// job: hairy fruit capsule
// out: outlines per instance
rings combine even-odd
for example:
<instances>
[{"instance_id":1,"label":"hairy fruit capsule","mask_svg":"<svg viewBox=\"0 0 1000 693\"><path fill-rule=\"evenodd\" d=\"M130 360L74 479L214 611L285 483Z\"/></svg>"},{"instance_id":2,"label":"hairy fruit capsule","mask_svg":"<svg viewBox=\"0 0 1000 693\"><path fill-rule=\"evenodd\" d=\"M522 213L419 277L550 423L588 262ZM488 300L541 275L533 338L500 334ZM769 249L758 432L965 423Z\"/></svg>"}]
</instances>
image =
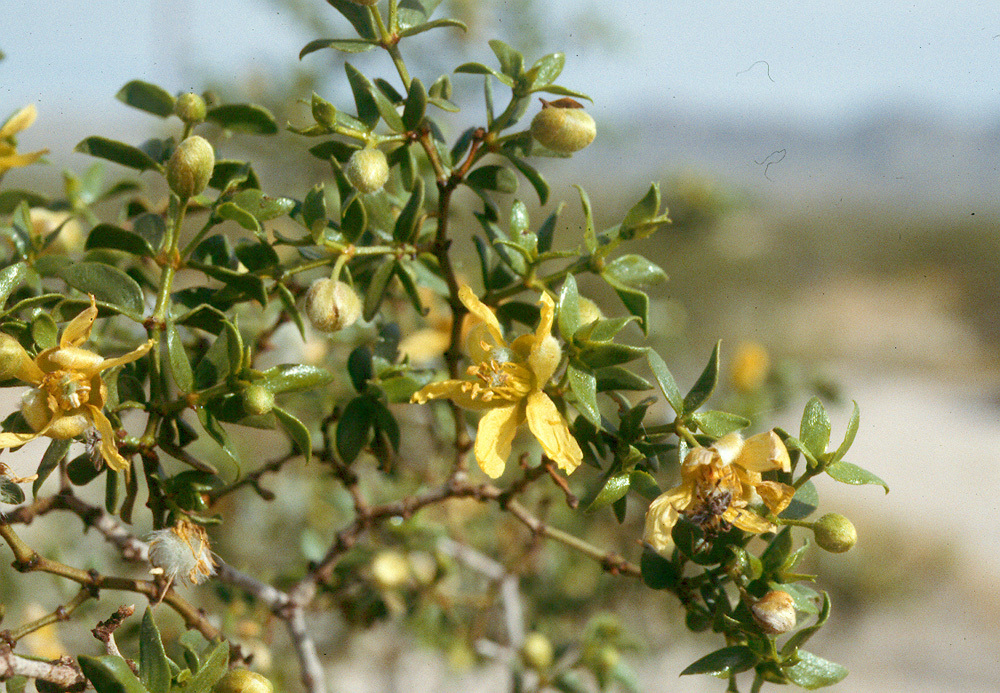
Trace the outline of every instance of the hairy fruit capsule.
<instances>
[{"instance_id":1,"label":"hairy fruit capsule","mask_svg":"<svg viewBox=\"0 0 1000 693\"><path fill-rule=\"evenodd\" d=\"M260 674L241 668L229 670L218 682L213 689L214 693L273 693L274 687L270 680Z\"/></svg>"},{"instance_id":2,"label":"hairy fruit capsule","mask_svg":"<svg viewBox=\"0 0 1000 693\"><path fill-rule=\"evenodd\" d=\"M542 99L543 108L532 120L530 131L533 138L546 148L559 153L568 154L581 150L591 144L596 135L596 124L592 117L583 109L582 105L572 99L564 98L550 103Z\"/></svg>"},{"instance_id":3,"label":"hairy fruit capsule","mask_svg":"<svg viewBox=\"0 0 1000 693\"><path fill-rule=\"evenodd\" d=\"M815 522L813 526L814 535L817 543L824 550L834 553L842 553L851 549L857 543L857 532L852 522L844 516L836 513L828 513Z\"/></svg>"},{"instance_id":4,"label":"hairy fruit capsule","mask_svg":"<svg viewBox=\"0 0 1000 693\"><path fill-rule=\"evenodd\" d=\"M182 199L186 199L196 196L205 190L212 175L215 162L214 150L209 142L200 136L195 135L187 138L179 144L168 162L166 169L167 179L170 189Z\"/></svg>"},{"instance_id":5,"label":"hairy fruit capsule","mask_svg":"<svg viewBox=\"0 0 1000 693\"><path fill-rule=\"evenodd\" d=\"M188 124L196 124L204 121L207 113L207 106L205 101L200 95L193 93L184 93L177 97L174 107L174 114L178 116L182 121Z\"/></svg>"},{"instance_id":6,"label":"hairy fruit capsule","mask_svg":"<svg viewBox=\"0 0 1000 693\"><path fill-rule=\"evenodd\" d=\"M361 193L372 193L381 189L389 178L389 167L385 154L377 148L366 148L357 151L350 157L346 170L347 177L351 184Z\"/></svg>"},{"instance_id":7,"label":"hairy fruit capsule","mask_svg":"<svg viewBox=\"0 0 1000 693\"><path fill-rule=\"evenodd\" d=\"M790 631L796 626L796 616L793 598L785 591L775 590L767 593L751 606L750 610L754 620L767 635L780 635Z\"/></svg>"},{"instance_id":8,"label":"hairy fruit capsule","mask_svg":"<svg viewBox=\"0 0 1000 693\"><path fill-rule=\"evenodd\" d=\"M323 332L336 332L355 323L361 315L362 307L361 300L348 284L328 278L315 280L306 294L305 305L306 314L314 328Z\"/></svg>"},{"instance_id":9,"label":"hairy fruit capsule","mask_svg":"<svg viewBox=\"0 0 1000 693\"><path fill-rule=\"evenodd\" d=\"M254 384L247 387L242 394L242 401L243 407L247 414L258 416L267 414L273 409L275 402L275 397L273 392L264 386Z\"/></svg>"}]
</instances>

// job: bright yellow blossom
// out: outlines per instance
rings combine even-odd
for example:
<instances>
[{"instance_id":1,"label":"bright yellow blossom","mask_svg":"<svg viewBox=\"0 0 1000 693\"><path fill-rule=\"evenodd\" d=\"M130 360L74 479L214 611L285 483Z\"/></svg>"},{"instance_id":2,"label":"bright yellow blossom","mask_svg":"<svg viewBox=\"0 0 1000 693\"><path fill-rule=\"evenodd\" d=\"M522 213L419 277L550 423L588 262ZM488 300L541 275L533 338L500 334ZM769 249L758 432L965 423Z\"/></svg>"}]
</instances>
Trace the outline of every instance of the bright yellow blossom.
<instances>
[{"instance_id":1,"label":"bright yellow blossom","mask_svg":"<svg viewBox=\"0 0 1000 693\"><path fill-rule=\"evenodd\" d=\"M93 428L100 436L99 451L108 466L117 471L129 469L129 464L118 451L112 426L103 411L108 390L100 375L103 371L137 360L147 353L153 345L152 339L126 355L108 359L80 347L88 338L99 311L92 295L91 305L72 320L65 328L56 347L43 350L33 360L14 337L0 333L0 371L5 379L15 378L34 386L22 396L21 414L34 433L0 432L0 448L16 447L43 435L57 440L74 438Z\"/></svg>"},{"instance_id":2,"label":"bright yellow blossom","mask_svg":"<svg viewBox=\"0 0 1000 693\"><path fill-rule=\"evenodd\" d=\"M562 354L558 341L551 334L555 307L552 298L545 293L540 297L541 311L540 322L534 333L521 336L509 344L505 341L496 314L480 301L468 287L463 286L458 296L478 322L471 330L467 348L473 364L467 370L476 380L450 380L429 384L413 395L412 402L423 403L431 399L448 398L464 408L486 411L479 422L474 451L481 468L492 479L502 475L517 428L525 422L542 447L545 454L567 473L571 473L582 462L582 452L561 414L544 390L559 364Z\"/></svg>"},{"instance_id":3,"label":"bright yellow blossom","mask_svg":"<svg viewBox=\"0 0 1000 693\"><path fill-rule=\"evenodd\" d=\"M770 513L778 514L789 505L795 488L779 482L761 480L761 473L770 470L790 471L790 462L787 449L773 430L744 440L737 432L718 439L711 447L696 447L687 454L681 467L681 483L652 501L646 516L644 541L660 552L672 545L671 532L681 513L708 532L732 526L751 533L775 531L777 527L749 507L764 505Z\"/></svg>"},{"instance_id":4,"label":"bright yellow blossom","mask_svg":"<svg viewBox=\"0 0 1000 693\"><path fill-rule=\"evenodd\" d=\"M36 107L32 104L23 108L8 119L0 128L0 177L9 169L31 165L49 151L46 149L28 154L19 154L17 151L15 135L31 126L37 116Z\"/></svg>"}]
</instances>

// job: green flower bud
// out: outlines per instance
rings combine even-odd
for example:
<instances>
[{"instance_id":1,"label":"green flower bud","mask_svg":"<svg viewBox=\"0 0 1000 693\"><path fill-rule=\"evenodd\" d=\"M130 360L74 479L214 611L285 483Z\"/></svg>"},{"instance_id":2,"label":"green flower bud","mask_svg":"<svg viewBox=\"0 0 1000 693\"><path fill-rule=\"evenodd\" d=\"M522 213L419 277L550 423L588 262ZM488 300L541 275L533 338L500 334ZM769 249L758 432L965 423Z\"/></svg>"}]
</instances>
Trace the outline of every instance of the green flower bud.
<instances>
[{"instance_id":1,"label":"green flower bud","mask_svg":"<svg viewBox=\"0 0 1000 693\"><path fill-rule=\"evenodd\" d=\"M362 308L361 300L348 284L328 278L314 281L306 294L305 305L306 314L314 328L323 332L336 332L355 323L361 314Z\"/></svg>"},{"instance_id":2,"label":"green flower bud","mask_svg":"<svg viewBox=\"0 0 1000 693\"><path fill-rule=\"evenodd\" d=\"M187 199L202 193L207 186L213 172L215 161L214 151L211 144L201 136L191 136L182 141L177 147L168 162L166 171L168 184L173 192L183 199Z\"/></svg>"},{"instance_id":3,"label":"green flower bud","mask_svg":"<svg viewBox=\"0 0 1000 693\"><path fill-rule=\"evenodd\" d=\"M273 392L264 386L253 384L246 388L242 394L242 402L244 410L251 415L264 415L268 413L273 409L275 402L275 397Z\"/></svg>"},{"instance_id":4,"label":"green flower bud","mask_svg":"<svg viewBox=\"0 0 1000 693\"><path fill-rule=\"evenodd\" d=\"M347 165L346 174L351 184L361 193L372 193L381 189L389 178L389 166L385 155L380 149L369 147L355 152L350 158Z\"/></svg>"},{"instance_id":5,"label":"green flower bud","mask_svg":"<svg viewBox=\"0 0 1000 693\"><path fill-rule=\"evenodd\" d=\"M584 111L582 106L572 99L566 98L551 102L542 99L543 108L532 120L530 131L533 138L543 146L553 151L568 154L578 151L591 144L596 135L596 124L592 117Z\"/></svg>"},{"instance_id":6,"label":"green flower bud","mask_svg":"<svg viewBox=\"0 0 1000 693\"><path fill-rule=\"evenodd\" d=\"M752 605L750 609L753 618L763 632L769 635L780 635L790 631L796 626L796 616L793 598L787 592L776 590L767 593Z\"/></svg>"},{"instance_id":7,"label":"green flower bud","mask_svg":"<svg viewBox=\"0 0 1000 693\"><path fill-rule=\"evenodd\" d=\"M274 688L269 679L257 673L245 669L237 668L229 671L218 681L213 689L214 693L273 693Z\"/></svg>"},{"instance_id":8,"label":"green flower bud","mask_svg":"<svg viewBox=\"0 0 1000 693\"><path fill-rule=\"evenodd\" d=\"M543 671L548 669L552 664L554 660L554 652L552 644L548 637L538 632L534 632L527 635L521 647L521 655L523 660L527 666L537 671Z\"/></svg>"},{"instance_id":9,"label":"green flower bud","mask_svg":"<svg viewBox=\"0 0 1000 693\"><path fill-rule=\"evenodd\" d=\"M857 532L852 522L844 516L836 513L828 513L820 518L813 526L814 535L817 543L824 550L834 553L842 553L851 549L857 543Z\"/></svg>"},{"instance_id":10,"label":"green flower bud","mask_svg":"<svg viewBox=\"0 0 1000 693\"><path fill-rule=\"evenodd\" d=\"M204 121L207 113L207 106L205 101L200 95L193 93L184 93L179 96L175 102L174 109L174 113L184 122L188 124L196 124Z\"/></svg>"}]
</instances>

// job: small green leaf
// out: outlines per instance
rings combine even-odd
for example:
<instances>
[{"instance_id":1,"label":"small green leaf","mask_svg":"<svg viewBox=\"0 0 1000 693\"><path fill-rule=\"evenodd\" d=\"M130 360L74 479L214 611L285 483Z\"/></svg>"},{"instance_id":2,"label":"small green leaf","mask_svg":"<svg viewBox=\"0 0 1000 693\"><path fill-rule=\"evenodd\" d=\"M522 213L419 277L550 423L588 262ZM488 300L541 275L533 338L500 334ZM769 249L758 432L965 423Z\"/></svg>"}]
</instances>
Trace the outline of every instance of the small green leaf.
<instances>
[{"instance_id":1,"label":"small green leaf","mask_svg":"<svg viewBox=\"0 0 1000 693\"><path fill-rule=\"evenodd\" d=\"M796 492L789 505L780 515L781 518L797 520L804 519L814 512L818 508L819 502L819 496L815 486L812 481L806 481Z\"/></svg>"},{"instance_id":2,"label":"small green leaf","mask_svg":"<svg viewBox=\"0 0 1000 693\"><path fill-rule=\"evenodd\" d=\"M860 419L860 408L855 400L853 410L843 441L834 454L831 462L840 462L846 455L854 441L859 427Z\"/></svg>"},{"instance_id":3,"label":"small green leaf","mask_svg":"<svg viewBox=\"0 0 1000 693\"><path fill-rule=\"evenodd\" d=\"M295 207L295 201L288 198L268 196L259 189L247 188L235 194L231 201L239 207L253 215L256 220L260 222L268 221L288 214Z\"/></svg>"},{"instance_id":4,"label":"small green leaf","mask_svg":"<svg viewBox=\"0 0 1000 693\"><path fill-rule=\"evenodd\" d=\"M511 152L504 149L498 153L506 157L515 167L529 182L535 190L538 197L540 205L546 205L550 195L550 187L548 183L538 170L528 163Z\"/></svg>"},{"instance_id":5,"label":"small green leaf","mask_svg":"<svg viewBox=\"0 0 1000 693\"><path fill-rule=\"evenodd\" d=\"M363 396L359 396L351 400L344 409L338 422L336 432L336 444L338 453L343 463L348 464L353 462L367 444L369 440L374 421L374 413L370 398Z\"/></svg>"},{"instance_id":6,"label":"small green leaf","mask_svg":"<svg viewBox=\"0 0 1000 693\"><path fill-rule=\"evenodd\" d=\"M571 341L579 326L580 317L578 288L574 276L569 274L563 284L559 294L557 318L557 322L561 336L567 342Z\"/></svg>"},{"instance_id":7,"label":"small green leaf","mask_svg":"<svg viewBox=\"0 0 1000 693\"><path fill-rule=\"evenodd\" d=\"M74 288L84 293L93 294L97 300L110 305L135 320L141 321L144 310L144 301L142 289L132 277L116 267L96 262L79 262L68 266L60 272L61 278Z\"/></svg>"},{"instance_id":8,"label":"small green leaf","mask_svg":"<svg viewBox=\"0 0 1000 693\"><path fill-rule=\"evenodd\" d=\"M453 27L462 29L464 31L468 30L467 26L462 22L454 19L446 18L442 18L410 27L399 32L399 37L410 37L437 28Z\"/></svg>"},{"instance_id":9,"label":"small green leaf","mask_svg":"<svg viewBox=\"0 0 1000 693\"><path fill-rule=\"evenodd\" d=\"M273 115L264 107L252 104L229 104L215 107L210 109L207 114L206 119L228 130L249 134L266 135L272 135L278 133L278 127Z\"/></svg>"},{"instance_id":10,"label":"small green leaf","mask_svg":"<svg viewBox=\"0 0 1000 693\"><path fill-rule=\"evenodd\" d=\"M163 118L170 116L173 112L175 100L173 96L159 86L138 80L134 80L129 82L120 89L115 98L124 103L133 107Z\"/></svg>"},{"instance_id":11,"label":"small green leaf","mask_svg":"<svg viewBox=\"0 0 1000 693\"><path fill-rule=\"evenodd\" d=\"M879 485L883 487L888 494L889 490L889 486L883 480L871 472L851 463L841 461L829 465L825 469L826 473L834 479L842 483L854 485Z\"/></svg>"},{"instance_id":12,"label":"small green leaf","mask_svg":"<svg viewBox=\"0 0 1000 693\"><path fill-rule=\"evenodd\" d=\"M186 684L183 688L184 693L208 693L226 672L228 666L229 648L229 642L221 641L214 644L207 654L203 653L203 661L202 665Z\"/></svg>"},{"instance_id":13,"label":"small green leaf","mask_svg":"<svg viewBox=\"0 0 1000 693\"><path fill-rule=\"evenodd\" d=\"M51 473L67 455L71 441L69 440L52 440L46 450L36 471L37 477L32 484L32 490L33 496L37 497L38 492L44 482Z\"/></svg>"},{"instance_id":14,"label":"small green leaf","mask_svg":"<svg viewBox=\"0 0 1000 693\"><path fill-rule=\"evenodd\" d=\"M415 131L423 120L427 104L427 93L420 79L414 78L411 82L402 115L402 121L407 131Z\"/></svg>"},{"instance_id":15,"label":"small green leaf","mask_svg":"<svg viewBox=\"0 0 1000 693\"><path fill-rule=\"evenodd\" d=\"M25 495L22 489L9 478L5 475L0 475L0 503L4 503L12 505L17 505L25 501Z\"/></svg>"},{"instance_id":16,"label":"small green leaf","mask_svg":"<svg viewBox=\"0 0 1000 693\"><path fill-rule=\"evenodd\" d=\"M483 190L490 190L510 194L516 193L518 186L517 177L511 170L503 166L495 165L483 165L466 175L465 183L471 188Z\"/></svg>"},{"instance_id":17,"label":"small green leaf","mask_svg":"<svg viewBox=\"0 0 1000 693\"><path fill-rule=\"evenodd\" d=\"M662 358L654 351L650 349L647 353L647 360L660 389L668 403L678 416L683 415L685 410L684 401L674 378Z\"/></svg>"},{"instance_id":18,"label":"small green leaf","mask_svg":"<svg viewBox=\"0 0 1000 693\"><path fill-rule=\"evenodd\" d=\"M355 197L347 206L343 213L341 224L341 230L345 237L351 242L355 242L366 229L368 224L367 217L367 211L360 197Z\"/></svg>"},{"instance_id":19,"label":"small green leaf","mask_svg":"<svg viewBox=\"0 0 1000 693\"><path fill-rule=\"evenodd\" d=\"M10 215L23 201L27 204L29 208L36 207L47 207L49 203L49 199L38 193L33 191L14 189L0 191L0 215Z\"/></svg>"},{"instance_id":20,"label":"small green leaf","mask_svg":"<svg viewBox=\"0 0 1000 693\"><path fill-rule=\"evenodd\" d=\"M31 323L31 336L36 345L43 349L47 349L55 347L58 342L58 328L52 316L42 311Z\"/></svg>"},{"instance_id":21,"label":"small green leaf","mask_svg":"<svg viewBox=\"0 0 1000 693\"><path fill-rule=\"evenodd\" d=\"M350 63L345 63L345 69L354 97L357 110L357 116L367 129L372 129L377 125L380 118L380 114L373 93L374 87L368 79Z\"/></svg>"},{"instance_id":22,"label":"small green leaf","mask_svg":"<svg viewBox=\"0 0 1000 693\"><path fill-rule=\"evenodd\" d=\"M190 361L185 350L179 333L175 325L169 324L166 330L166 343L171 372L178 389L183 393L191 393L194 385L194 377Z\"/></svg>"},{"instance_id":23,"label":"small green leaf","mask_svg":"<svg viewBox=\"0 0 1000 693\"><path fill-rule=\"evenodd\" d=\"M497 58L500 64L502 73L512 78L516 79L524 74L523 59L523 55L501 40L497 39L489 40L490 46Z\"/></svg>"},{"instance_id":24,"label":"small green leaf","mask_svg":"<svg viewBox=\"0 0 1000 693\"><path fill-rule=\"evenodd\" d=\"M804 408L800 429L800 439L809 449L817 459L824 455L829 442L831 431L831 423L825 408L818 397L812 397Z\"/></svg>"},{"instance_id":25,"label":"small green leaf","mask_svg":"<svg viewBox=\"0 0 1000 693\"><path fill-rule=\"evenodd\" d=\"M334 381L334 374L323 368L302 364L283 364L264 371L261 384L276 394L304 391L327 385Z\"/></svg>"},{"instance_id":26,"label":"small green leaf","mask_svg":"<svg viewBox=\"0 0 1000 693\"><path fill-rule=\"evenodd\" d=\"M784 670L789 679L797 685L808 690L813 690L833 685L844 679L849 673L847 669L841 665L831 662L806 651L800 650L797 653L799 660L795 665Z\"/></svg>"},{"instance_id":27,"label":"small green leaf","mask_svg":"<svg viewBox=\"0 0 1000 693\"><path fill-rule=\"evenodd\" d=\"M414 181L414 188L410 197L406 204L400 212L394 227L393 238L398 242L407 243L415 239L418 228L418 221L423 210L425 194L423 178L417 177Z\"/></svg>"},{"instance_id":28,"label":"small green leaf","mask_svg":"<svg viewBox=\"0 0 1000 693\"><path fill-rule=\"evenodd\" d=\"M28 268L26 264L22 262L3 268L0 272L0 309L4 305L11 294L21 285L28 273Z\"/></svg>"},{"instance_id":29,"label":"small green leaf","mask_svg":"<svg viewBox=\"0 0 1000 693\"><path fill-rule=\"evenodd\" d=\"M86 678L91 682L98 693L149 693L132 671L123 658L111 655L106 655L98 657L90 657L80 654L78 661L81 669Z\"/></svg>"},{"instance_id":30,"label":"small green leaf","mask_svg":"<svg viewBox=\"0 0 1000 693\"><path fill-rule=\"evenodd\" d=\"M652 219L657 216L661 203L660 193L658 184L653 183L643 198L630 209L625 216L621 224L621 231L624 236L631 230L641 227Z\"/></svg>"},{"instance_id":31,"label":"small green leaf","mask_svg":"<svg viewBox=\"0 0 1000 693\"><path fill-rule=\"evenodd\" d=\"M697 660L682 671L680 675L707 674L718 676L745 671L753 667L757 662L757 656L749 647L740 645L721 648Z\"/></svg>"},{"instance_id":32,"label":"small green leaf","mask_svg":"<svg viewBox=\"0 0 1000 693\"><path fill-rule=\"evenodd\" d=\"M139 631L139 669L141 680L147 689L155 693L168 693L170 689L171 671L161 638L153 617L151 608L147 607L144 612Z\"/></svg>"},{"instance_id":33,"label":"small green leaf","mask_svg":"<svg viewBox=\"0 0 1000 693\"><path fill-rule=\"evenodd\" d=\"M630 476L628 472L622 472L609 477L603 487L593 500L587 507L588 512L597 510L616 502L625 496L629 489L631 482Z\"/></svg>"},{"instance_id":34,"label":"small green leaf","mask_svg":"<svg viewBox=\"0 0 1000 693\"><path fill-rule=\"evenodd\" d=\"M545 55L536 61L527 72L527 76L530 81L533 91L549 85L555 81L563 71L565 64L565 54L560 52Z\"/></svg>"},{"instance_id":35,"label":"small green leaf","mask_svg":"<svg viewBox=\"0 0 1000 693\"><path fill-rule=\"evenodd\" d=\"M300 60L311 53L327 48L331 48L344 53L354 54L366 52L372 50L377 44L377 42L369 39L318 39L310 42L302 48L298 56Z\"/></svg>"},{"instance_id":36,"label":"small green leaf","mask_svg":"<svg viewBox=\"0 0 1000 693\"><path fill-rule=\"evenodd\" d=\"M76 144L75 151L107 160L136 170L143 171L154 169L161 170L160 164L143 151L130 145L117 141L97 136L91 136Z\"/></svg>"},{"instance_id":37,"label":"small green leaf","mask_svg":"<svg viewBox=\"0 0 1000 693\"><path fill-rule=\"evenodd\" d=\"M639 255L632 254L622 256L608 263L602 272L611 275L620 283L635 289L643 289L666 280L667 275L658 265Z\"/></svg>"},{"instance_id":38,"label":"small green leaf","mask_svg":"<svg viewBox=\"0 0 1000 693\"><path fill-rule=\"evenodd\" d=\"M376 29L368 7L356 3L351 0L327 0L327 3L333 7L345 17L352 25L359 36L364 39L377 39L377 34Z\"/></svg>"},{"instance_id":39,"label":"small green leaf","mask_svg":"<svg viewBox=\"0 0 1000 693\"><path fill-rule=\"evenodd\" d=\"M708 400L715 388L719 374L719 357L721 341L716 343L707 365L693 386L684 399L683 408L685 412L693 412Z\"/></svg>"},{"instance_id":40,"label":"small green leaf","mask_svg":"<svg viewBox=\"0 0 1000 693\"><path fill-rule=\"evenodd\" d=\"M642 579L646 586L657 590L673 588L680 577L679 572L674 564L657 553L648 546L644 548L640 563Z\"/></svg>"},{"instance_id":41,"label":"small green leaf","mask_svg":"<svg viewBox=\"0 0 1000 693\"><path fill-rule=\"evenodd\" d=\"M274 407L272 410L279 424L308 463L311 459L312 445L311 435L307 427L297 418L280 407Z\"/></svg>"},{"instance_id":42,"label":"small green leaf","mask_svg":"<svg viewBox=\"0 0 1000 693\"><path fill-rule=\"evenodd\" d=\"M624 368L617 366L609 366L595 370L597 391L601 392L610 391L639 391L648 390L653 387L647 380Z\"/></svg>"},{"instance_id":43,"label":"small green leaf","mask_svg":"<svg viewBox=\"0 0 1000 693\"><path fill-rule=\"evenodd\" d=\"M367 321L371 320L378 311L388 289L388 285L394 274L396 262L391 258L386 258L376 270L364 298L363 318Z\"/></svg>"},{"instance_id":44,"label":"small green leaf","mask_svg":"<svg viewBox=\"0 0 1000 693\"><path fill-rule=\"evenodd\" d=\"M101 223L94 227L88 235L85 246L86 250L101 248L116 250L144 257L153 257L156 253L147 239L138 233L115 226L111 224Z\"/></svg>"},{"instance_id":45,"label":"small green leaf","mask_svg":"<svg viewBox=\"0 0 1000 693\"><path fill-rule=\"evenodd\" d=\"M262 233L262 228L256 218L249 212L241 208L232 201L228 201L219 205L214 211L215 215L221 219L234 221L245 229L258 234Z\"/></svg>"},{"instance_id":46,"label":"small green leaf","mask_svg":"<svg viewBox=\"0 0 1000 693\"><path fill-rule=\"evenodd\" d=\"M574 396L574 405L596 428L601 429L601 417L596 397L596 379L591 369L581 368L571 363L567 368L567 375L571 390Z\"/></svg>"},{"instance_id":47,"label":"small green leaf","mask_svg":"<svg viewBox=\"0 0 1000 693\"><path fill-rule=\"evenodd\" d=\"M610 342L588 342L581 343L578 359L589 368L597 369L629 362L645 355L646 348Z\"/></svg>"},{"instance_id":48,"label":"small green leaf","mask_svg":"<svg viewBox=\"0 0 1000 693\"><path fill-rule=\"evenodd\" d=\"M649 325L649 296L642 291L628 286L622 283L613 275L609 273L602 273L602 278L613 288L627 310L633 315L639 319L644 335L648 335Z\"/></svg>"},{"instance_id":49,"label":"small green leaf","mask_svg":"<svg viewBox=\"0 0 1000 693\"><path fill-rule=\"evenodd\" d=\"M703 432L713 437L717 438L745 428L751 424L749 420L741 416L722 411L711 410L694 413L691 418Z\"/></svg>"},{"instance_id":50,"label":"small green leaf","mask_svg":"<svg viewBox=\"0 0 1000 693\"><path fill-rule=\"evenodd\" d=\"M643 497L650 501L654 500L660 496L662 492L655 480L649 473L642 470L633 470L630 474L631 488Z\"/></svg>"}]
</instances>

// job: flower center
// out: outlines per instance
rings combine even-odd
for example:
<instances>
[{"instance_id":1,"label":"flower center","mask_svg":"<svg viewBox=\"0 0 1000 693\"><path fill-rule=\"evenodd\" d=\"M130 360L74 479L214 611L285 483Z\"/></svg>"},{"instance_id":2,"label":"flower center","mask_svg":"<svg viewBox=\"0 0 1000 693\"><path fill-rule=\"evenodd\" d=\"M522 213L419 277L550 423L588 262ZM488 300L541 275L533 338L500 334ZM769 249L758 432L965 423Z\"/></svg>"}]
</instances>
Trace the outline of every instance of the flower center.
<instances>
[{"instance_id":1,"label":"flower center","mask_svg":"<svg viewBox=\"0 0 1000 693\"><path fill-rule=\"evenodd\" d=\"M49 396L50 404L54 410L68 411L76 409L88 402L91 388L89 379L85 374L66 371L58 371L46 375L40 386Z\"/></svg>"},{"instance_id":2,"label":"flower center","mask_svg":"<svg viewBox=\"0 0 1000 693\"><path fill-rule=\"evenodd\" d=\"M489 401L496 398L512 401L517 401L524 398L532 389L532 375L530 370L524 366L514 362L491 359L468 368L468 373L481 381L471 383L472 387L470 393L473 398Z\"/></svg>"}]
</instances>

